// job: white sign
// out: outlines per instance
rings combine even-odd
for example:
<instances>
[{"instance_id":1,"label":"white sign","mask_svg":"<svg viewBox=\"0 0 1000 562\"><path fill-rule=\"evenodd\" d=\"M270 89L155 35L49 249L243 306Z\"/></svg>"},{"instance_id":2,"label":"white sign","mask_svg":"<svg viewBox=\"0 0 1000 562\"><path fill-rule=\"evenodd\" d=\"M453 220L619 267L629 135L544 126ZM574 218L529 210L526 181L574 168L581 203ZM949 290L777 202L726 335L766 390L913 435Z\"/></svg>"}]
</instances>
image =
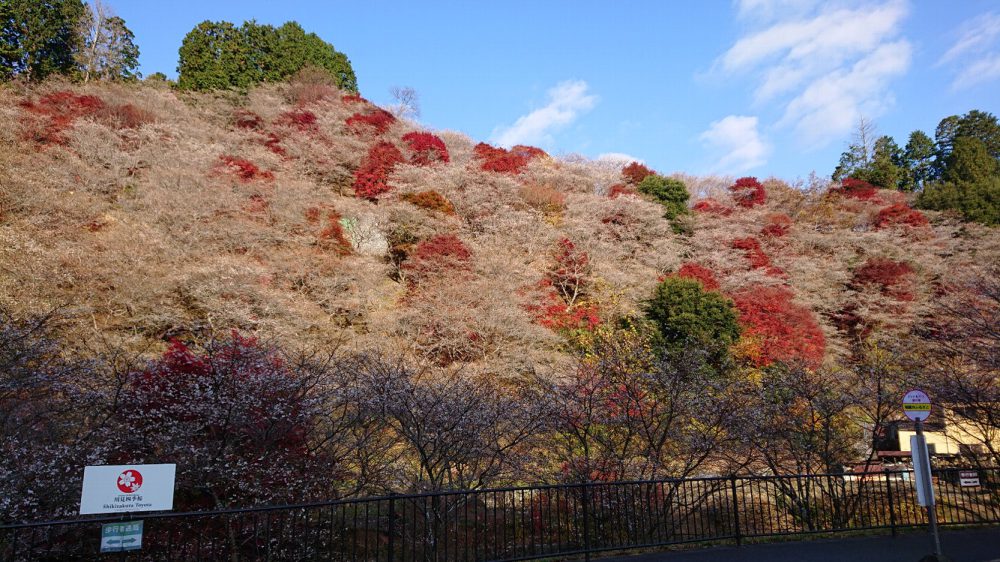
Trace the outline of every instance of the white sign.
<instances>
[{"instance_id":1,"label":"white sign","mask_svg":"<svg viewBox=\"0 0 1000 562\"><path fill-rule=\"evenodd\" d=\"M142 543L143 521L127 521L129 522L111 523L102 525L101 553L112 552L123 552L141 549Z\"/></svg>"},{"instance_id":2,"label":"white sign","mask_svg":"<svg viewBox=\"0 0 1000 562\"><path fill-rule=\"evenodd\" d=\"M903 409L906 416L913 421L921 421L925 420L929 417L931 410L931 406L929 398L925 393L919 390L912 390L907 392L903 399Z\"/></svg>"},{"instance_id":3,"label":"white sign","mask_svg":"<svg viewBox=\"0 0 1000 562\"><path fill-rule=\"evenodd\" d=\"M960 486L965 487L976 487L980 486L980 481L979 476L977 471L959 471L960 482Z\"/></svg>"},{"instance_id":4,"label":"white sign","mask_svg":"<svg viewBox=\"0 0 1000 562\"><path fill-rule=\"evenodd\" d=\"M175 472L176 464L158 464L156 465L130 465L86 466L84 474L80 514L92 514L171 510L173 506Z\"/></svg>"}]
</instances>

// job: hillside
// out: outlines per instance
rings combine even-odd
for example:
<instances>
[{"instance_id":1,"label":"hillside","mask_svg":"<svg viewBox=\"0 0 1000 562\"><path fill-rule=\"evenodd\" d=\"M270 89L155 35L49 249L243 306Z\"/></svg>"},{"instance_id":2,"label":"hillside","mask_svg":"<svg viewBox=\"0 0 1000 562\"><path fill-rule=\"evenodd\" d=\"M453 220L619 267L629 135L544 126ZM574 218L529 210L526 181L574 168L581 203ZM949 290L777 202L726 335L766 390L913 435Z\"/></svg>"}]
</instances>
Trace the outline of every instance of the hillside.
<instances>
[{"instance_id":1,"label":"hillside","mask_svg":"<svg viewBox=\"0 0 1000 562\"><path fill-rule=\"evenodd\" d=\"M476 141L455 132L437 132L447 151L439 153L431 135L409 135L420 125L394 119L362 99L316 84L269 85L240 95L182 94L151 86L76 86L49 84L33 90L0 90L0 237L0 300L14 314L42 313L59 307L73 319L67 329L85 340L98 333L162 347L171 339L196 340L235 329L305 346L347 345L354 349L376 349L507 377L532 372L557 372L585 331L639 314L660 279L674 273L715 277L722 292L735 298L745 330L744 352L756 362L803 357L813 362L846 357L860 333L909 329L953 274L999 261L1000 238L995 231L939 214L907 210L906 194L857 186L791 186L777 179L764 180L762 192L728 190L733 179L680 176L692 195L686 233L676 234L659 204L628 186L619 163L475 149ZM570 298L553 279L567 263L580 269L570 276L584 289ZM353 184L358 171L372 174L373 198L358 198ZM385 156L406 161L383 166ZM786 329L792 342L776 343Z\"/></svg>"}]
</instances>

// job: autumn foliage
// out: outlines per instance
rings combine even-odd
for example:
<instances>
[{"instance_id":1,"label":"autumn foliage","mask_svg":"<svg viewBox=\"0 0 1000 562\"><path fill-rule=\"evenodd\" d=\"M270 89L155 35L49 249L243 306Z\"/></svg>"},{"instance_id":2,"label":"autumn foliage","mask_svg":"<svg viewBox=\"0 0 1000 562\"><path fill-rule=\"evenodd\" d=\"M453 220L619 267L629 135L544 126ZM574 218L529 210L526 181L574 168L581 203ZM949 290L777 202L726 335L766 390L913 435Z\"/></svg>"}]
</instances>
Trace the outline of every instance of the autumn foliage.
<instances>
[{"instance_id":1,"label":"autumn foliage","mask_svg":"<svg viewBox=\"0 0 1000 562\"><path fill-rule=\"evenodd\" d=\"M451 215L455 213L454 207L450 201L437 191L432 190L412 193L407 193L400 196L400 199L418 207Z\"/></svg>"},{"instance_id":2,"label":"autumn foliage","mask_svg":"<svg viewBox=\"0 0 1000 562\"><path fill-rule=\"evenodd\" d=\"M311 111L303 109L296 109L284 112L275 120L275 124L293 128L302 131L315 131L317 128L317 115Z\"/></svg>"},{"instance_id":3,"label":"autumn foliage","mask_svg":"<svg viewBox=\"0 0 1000 562\"><path fill-rule=\"evenodd\" d=\"M387 180L396 164L406 162L402 152L392 143L382 141L372 146L362 164L355 172L353 185L357 198L375 199L380 195L391 190Z\"/></svg>"},{"instance_id":4,"label":"autumn foliage","mask_svg":"<svg viewBox=\"0 0 1000 562\"><path fill-rule=\"evenodd\" d=\"M352 246L348 239L341 223L342 215L336 211L330 210L327 215L327 225L319 234L320 245L330 247L339 255L344 256L348 255L352 253Z\"/></svg>"},{"instance_id":5,"label":"autumn foliage","mask_svg":"<svg viewBox=\"0 0 1000 562\"><path fill-rule=\"evenodd\" d=\"M679 277L697 280L702 283L703 288L707 291L712 290L718 290L720 285L714 274L710 269L698 264L689 262L682 265L675 274Z\"/></svg>"},{"instance_id":6,"label":"autumn foliage","mask_svg":"<svg viewBox=\"0 0 1000 562\"><path fill-rule=\"evenodd\" d=\"M734 184L729 187L729 190L739 206L746 208L752 208L756 206L765 204L767 199L765 187L754 177L743 177L736 180Z\"/></svg>"},{"instance_id":7,"label":"autumn foliage","mask_svg":"<svg viewBox=\"0 0 1000 562\"><path fill-rule=\"evenodd\" d=\"M526 165L534 158L545 155L544 151L530 147L519 145L509 151L500 147L495 147L482 142L474 146L474 153L480 162L480 168L484 171L517 175L521 173Z\"/></svg>"},{"instance_id":8,"label":"autumn foliage","mask_svg":"<svg viewBox=\"0 0 1000 562\"><path fill-rule=\"evenodd\" d=\"M776 213L768 216L766 225L762 228L761 233L762 236L773 238L779 238L787 235L793 223L792 219L787 215L783 213Z\"/></svg>"},{"instance_id":9,"label":"autumn foliage","mask_svg":"<svg viewBox=\"0 0 1000 562\"><path fill-rule=\"evenodd\" d=\"M779 268L772 265L770 258L763 250L758 240L753 237L747 237L745 238L735 239L732 244L733 248L743 250L745 257L749 263L751 269L766 268L768 275L783 276L784 272Z\"/></svg>"},{"instance_id":10,"label":"autumn foliage","mask_svg":"<svg viewBox=\"0 0 1000 562\"><path fill-rule=\"evenodd\" d=\"M402 139L408 146L411 154L410 163L421 166L425 166L440 162L447 163L451 160L445 143L439 137L431 133L413 131L403 135Z\"/></svg>"},{"instance_id":11,"label":"autumn foliage","mask_svg":"<svg viewBox=\"0 0 1000 562\"><path fill-rule=\"evenodd\" d=\"M841 187L830 189L830 193L863 201L876 201L881 200L878 195L878 188L870 183L860 180L852 178L847 178L841 181Z\"/></svg>"},{"instance_id":12,"label":"autumn foliage","mask_svg":"<svg viewBox=\"0 0 1000 562\"><path fill-rule=\"evenodd\" d=\"M270 181L274 179L273 172L266 170L262 170L255 164L249 160L229 155L222 155L220 159L222 170L236 177L241 181L245 183L257 180Z\"/></svg>"},{"instance_id":13,"label":"autumn foliage","mask_svg":"<svg viewBox=\"0 0 1000 562\"><path fill-rule=\"evenodd\" d=\"M711 198L706 198L698 201L693 205L692 209L696 212L721 216L728 216L732 214L733 209Z\"/></svg>"},{"instance_id":14,"label":"autumn foliage","mask_svg":"<svg viewBox=\"0 0 1000 562\"><path fill-rule=\"evenodd\" d=\"M415 285L432 278L470 270L472 253L462 240L452 234L436 235L419 243L400 269L407 274L410 283Z\"/></svg>"},{"instance_id":15,"label":"autumn foliage","mask_svg":"<svg viewBox=\"0 0 1000 562\"><path fill-rule=\"evenodd\" d=\"M857 290L866 287L874 287L883 294L899 300L910 301L914 299L913 287L914 279L914 270L908 263L895 261L883 258L871 258L855 271L850 285Z\"/></svg>"},{"instance_id":16,"label":"autumn foliage","mask_svg":"<svg viewBox=\"0 0 1000 562\"><path fill-rule=\"evenodd\" d=\"M76 120L83 117L89 117L116 130L134 129L156 120L153 114L128 103L119 105L107 103L97 96L76 94L66 91L59 91L42 96L36 101L24 100L19 105L26 113L22 137L43 145L65 145L69 141L65 133L72 128Z\"/></svg>"},{"instance_id":17,"label":"autumn foliage","mask_svg":"<svg viewBox=\"0 0 1000 562\"><path fill-rule=\"evenodd\" d=\"M609 187L608 194L608 198L614 199L622 196L635 195L636 193L635 189L630 188L623 184L615 184Z\"/></svg>"},{"instance_id":18,"label":"autumn foliage","mask_svg":"<svg viewBox=\"0 0 1000 562\"><path fill-rule=\"evenodd\" d=\"M825 337L812 312L807 308L792 302L793 295L787 288L772 286L752 286L741 290L732 295L745 336L753 342L754 351L750 357L757 366L765 366L777 361L789 363L803 362L810 366L816 367L821 363L825 349Z\"/></svg>"},{"instance_id":19,"label":"autumn foliage","mask_svg":"<svg viewBox=\"0 0 1000 562\"><path fill-rule=\"evenodd\" d=\"M359 135L370 132L380 135L384 133L396 122L396 118L390 113L380 108L376 108L368 113L355 113L345 121L347 126L354 134Z\"/></svg>"},{"instance_id":20,"label":"autumn foliage","mask_svg":"<svg viewBox=\"0 0 1000 562\"><path fill-rule=\"evenodd\" d=\"M921 227L926 226L930 223L925 215L919 211L911 208L906 203L897 203L881 209L878 213L875 220L875 225L876 229L888 228L896 226Z\"/></svg>"},{"instance_id":21,"label":"autumn foliage","mask_svg":"<svg viewBox=\"0 0 1000 562\"><path fill-rule=\"evenodd\" d=\"M525 307L539 325L556 330L593 330L600 325L600 309L596 303L584 301L589 289L591 269L590 258L587 252L580 250L568 237L559 240L553 253L553 262L539 286L542 290L542 303L529 305Z\"/></svg>"},{"instance_id":22,"label":"autumn foliage","mask_svg":"<svg viewBox=\"0 0 1000 562\"><path fill-rule=\"evenodd\" d=\"M622 176L625 178L626 182L632 185L637 185L643 181L646 177L655 173L653 170L638 162L632 162L622 168Z\"/></svg>"}]
</instances>

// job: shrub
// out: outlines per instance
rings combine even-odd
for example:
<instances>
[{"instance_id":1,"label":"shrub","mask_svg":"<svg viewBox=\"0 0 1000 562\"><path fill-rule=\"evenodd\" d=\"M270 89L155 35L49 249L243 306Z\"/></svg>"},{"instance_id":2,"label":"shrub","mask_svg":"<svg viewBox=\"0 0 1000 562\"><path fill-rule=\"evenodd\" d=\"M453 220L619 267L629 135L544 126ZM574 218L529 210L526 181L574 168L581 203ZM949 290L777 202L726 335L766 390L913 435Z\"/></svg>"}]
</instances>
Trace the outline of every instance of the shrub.
<instances>
[{"instance_id":1,"label":"shrub","mask_svg":"<svg viewBox=\"0 0 1000 562\"><path fill-rule=\"evenodd\" d=\"M442 139L435 135L427 132L418 132L414 131L403 135L402 140L407 143L411 153L410 162L415 165L424 166L439 162L447 163L451 160L446 146Z\"/></svg>"},{"instance_id":2,"label":"shrub","mask_svg":"<svg viewBox=\"0 0 1000 562\"><path fill-rule=\"evenodd\" d=\"M732 214L733 210L731 207L726 206L714 199L710 198L698 200L692 207L694 211L701 213L712 214L720 216L728 216Z\"/></svg>"},{"instance_id":3,"label":"shrub","mask_svg":"<svg viewBox=\"0 0 1000 562\"><path fill-rule=\"evenodd\" d=\"M287 156L287 150L280 144L282 139L276 133L268 133L264 141L264 146L271 152L280 156Z\"/></svg>"},{"instance_id":4,"label":"shrub","mask_svg":"<svg viewBox=\"0 0 1000 562\"><path fill-rule=\"evenodd\" d=\"M792 303L792 294L787 288L770 286L752 286L739 291L732 296L739 313L739 322L743 326L745 335L756 343L759 352L752 354L756 366L765 366L775 362L793 363L802 362L811 367L817 367L821 363L825 349L825 338L810 309Z\"/></svg>"},{"instance_id":5,"label":"shrub","mask_svg":"<svg viewBox=\"0 0 1000 562\"><path fill-rule=\"evenodd\" d=\"M548 158L550 156L543 150L536 147L525 145L516 145L511 148L509 152L514 155L522 157L529 161L535 158L542 157Z\"/></svg>"},{"instance_id":6,"label":"shrub","mask_svg":"<svg viewBox=\"0 0 1000 562\"><path fill-rule=\"evenodd\" d=\"M175 340L165 354L143 370L129 373L111 427L126 425L130 431L115 431L113 435L122 462L168 462L177 464L177 508L188 509L254 504L322 496L326 471L335 468L323 462L327 455L314 447L313 437L323 438L318 422L324 417L324 402L311 394L319 385L308 371L298 371L275 350L234 332L229 340L211 343L204 351L196 351Z\"/></svg>"},{"instance_id":7,"label":"shrub","mask_svg":"<svg viewBox=\"0 0 1000 562\"><path fill-rule=\"evenodd\" d=\"M898 262L883 258L871 258L854 272L851 283L852 288L859 289L871 286L876 287L881 293L903 301L911 301L915 298L913 293L914 271L910 265L904 262Z\"/></svg>"},{"instance_id":8,"label":"shrub","mask_svg":"<svg viewBox=\"0 0 1000 562\"><path fill-rule=\"evenodd\" d=\"M154 114L146 110L137 107L131 104L124 104L120 105L105 105L95 112L95 117L99 119L110 127L118 130L125 129L135 129L147 124L155 122L156 119Z\"/></svg>"},{"instance_id":9,"label":"shrub","mask_svg":"<svg viewBox=\"0 0 1000 562\"><path fill-rule=\"evenodd\" d=\"M732 245L733 248L743 250L746 258L750 264L750 267L754 269L771 266L770 259L763 250L758 240L753 237L746 237L733 240Z\"/></svg>"},{"instance_id":10,"label":"shrub","mask_svg":"<svg viewBox=\"0 0 1000 562\"><path fill-rule=\"evenodd\" d=\"M751 208L766 203L766 191L763 185L754 177L743 177L736 180L729 190L739 206L746 208Z\"/></svg>"},{"instance_id":11,"label":"shrub","mask_svg":"<svg viewBox=\"0 0 1000 562\"><path fill-rule=\"evenodd\" d=\"M262 170L255 164L248 160L228 155L219 156L220 161L226 172L234 175L243 182L248 182L256 180L260 180L269 181L274 179L273 172L266 170Z\"/></svg>"},{"instance_id":12,"label":"shrub","mask_svg":"<svg viewBox=\"0 0 1000 562\"><path fill-rule=\"evenodd\" d=\"M706 291L718 290L720 287L719 283L714 274L710 269L695 263L685 263L679 269L676 274L677 277L696 280L700 282Z\"/></svg>"},{"instance_id":13,"label":"shrub","mask_svg":"<svg viewBox=\"0 0 1000 562\"><path fill-rule=\"evenodd\" d=\"M567 238L563 238L558 243L554 255L554 263L547 273L546 280L555 290L565 303L572 306L586 294L591 269L588 253L578 249L574 243Z\"/></svg>"},{"instance_id":14,"label":"shrub","mask_svg":"<svg viewBox=\"0 0 1000 562\"><path fill-rule=\"evenodd\" d=\"M402 200L418 207L451 215L455 213L454 207L450 201L437 191L431 190L412 193L407 193L400 196Z\"/></svg>"},{"instance_id":15,"label":"shrub","mask_svg":"<svg viewBox=\"0 0 1000 562\"><path fill-rule=\"evenodd\" d=\"M841 181L841 188L833 188L829 190L829 193L845 197L847 197L863 201L880 201L877 187L867 182L852 178L847 178Z\"/></svg>"},{"instance_id":16,"label":"shrub","mask_svg":"<svg viewBox=\"0 0 1000 562\"><path fill-rule=\"evenodd\" d=\"M374 199L379 195L392 190L388 183L388 179L395 165L405 161L403 155L399 149L391 143L383 141L372 146L361 166L355 172L353 185L357 198Z\"/></svg>"},{"instance_id":17,"label":"shrub","mask_svg":"<svg viewBox=\"0 0 1000 562\"><path fill-rule=\"evenodd\" d=\"M29 124L24 133L24 138L46 145L64 145L69 141L64 132L71 128L76 119L89 115L94 115L105 107L105 103L100 98L90 95L78 95L68 91L59 91L44 96L33 102L28 100L22 101L19 105L27 112L34 115L41 122Z\"/></svg>"},{"instance_id":18,"label":"shrub","mask_svg":"<svg viewBox=\"0 0 1000 562\"><path fill-rule=\"evenodd\" d=\"M638 185L638 191L651 197L665 207L665 218L673 219L680 215L688 213L687 203L689 195L685 185L682 181L657 175L647 175Z\"/></svg>"},{"instance_id":19,"label":"shrub","mask_svg":"<svg viewBox=\"0 0 1000 562\"><path fill-rule=\"evenodd\" d=\"M540 151L536 152L528 150L522 150L518 152L510 151L481 142L474 147L474 155L481 161L480 168L485 171L515 175L520 174L532 158L545 153Z\"/></svg>"},{"instance_id":20,"label":"shrub","mask_svg":"<svg viewBox=\"0 0 1000 562\"><path fill-rule=\"evenodd\" d=\"M548 215L554 215L559 213L565 209L566 198L564 194L549 186L532 182L524 185L519 188L518 194L529 206Z\"/></svg>"},{"instance_id":21,"label":"shrub","mask_svg":"<svg viewBox=\"0 0 1000 562\"><path fill-rule=\"evenodd\" d=\"M622 175L626 182L632 185L638 185L647 177L656 173L649 168L637 162L634 161L622 168Z\"/></svg>"},{"instance_id":22,"label":"shrub","mask_svg":"<svg viewBox=\"0 0 1000 562\"><path fill-rule=\"evenodd\" d=\"M880 210L875 220L875 228L879 229L897 226L923 227L929 224L928 220L920 211L910 208L906 203L896 203Z\"/></svg>"},{"instance_id":23,"label":"shrub","mask_svg":"<svg viewBox=\"0 0 1000 562\"><path fill-rule=\"evenodd\" d=\"M370 112L365 114L357 113L354 114L346 120L347 127L356 135L361 135L368 131L373 131L379 135L384 133L396 122L396 118L390 113L380 108L375 108Z\"/></svg>"},{"instance_id":24,"label":"shrub","mask_svg":"<svg viewBox=\"0 0 1000 562\"><path fill-rule=\"evenodd\" d=\"M332 247L338 255L345 256L352 253L352 248L351 244L347 238L342 225L342 215L334 210L330 210L327 215L327 225L319 234L320 245L324 247Z\"/></svg>"},{"instance_id":25,"label":"shrub","mask_svg":"<svg viewBox=\"0 0 1000 562\"><path fill-rule=\"evenodd\" d=\"M417 285L431 278L470 270L472 253L461 240L452 234L445 234L436 236L420 242L402 265L401 270L408 275L409 280L412 285Z\"/></svg>"},{"instance_id":26,"label":"shrub","mask_svg":"<svg viewBox=\"0 0 1000 562\"><path fill-rule=\"evenodd\" d=\"M233 120L235 127L242 129L253 130L260 130L263 126L263 120L257 113L244 109L240 109L235 112L233 116Z\"/></svg>"},{"instance_id":27,"label":"shrub","mask_svg":"<svg viewBox=\"0 0 1000 562\"><path fill-rule=\"evenodd\" d=\"M317 120L317 116L311 111L303 109L296 109L281 113L275 121L275 124L297 129L301 131L314 131L318 128Z\"/></svg>"},{"instance_id":28,"label":"shrub","mask_svg":"<svg viewBox=\"0 0 1000 562\"><path fill-rule=\"evenodd\" d=\"M570 305L563 301L553 290L544 296L545 303L541 305L528 305L524 308L532 315L536 323L549 329L563 331L574 331L578 330L593 331L601 325L600 308L596 303L578 303L574 305Z\"/></svg>"},{"instance_id":29,"label":"shrub","mask_svg":"<svg viewBox=\"0 0 1000 562\"><path fill-rule=\"evenodd\" d=\"M608 198L614 199L622 196L635 195L637 192L623 184L614 184L609 188L608 193Z\"/></svg>"},{"instance_id":30,"label":"shrub","mask_svg":"<svg viewBox=\"0 0 1000 562\"><path fill-rule=\"evenodd\" d=\"M369 104L370 102L359 94L355 93L356 94L346 94L341 97L341 101L345 103L356 103Z\"/></svg>"},{"instance_id":31,"label":"shrub","mask_svg":"<svg viewBox=\"0 0 1000 562\"><path fill-rule=\"evenodd\" d=\"M683 345L688 342L712 343L727 346L733 343L739 338L740 332L736 313L731 302L716 291L707 291L699 280L676 277L667 277L656 287L653 297L646 303L645 315L657 327L661 340L669 347Z\"/></svg>"},{"instance_id":32,"label":"shrub","mask_svg":"<svg viewBox=\"0 0 1000 562\"><path fill-rule=\"evenodd\" d=\"M768 224L763 227L761 231L761 236L772 237L783 237L787 235L793 223L792 219L785 214L781 213L778 213L767 216Z\"/></svg>"}]
</instances>

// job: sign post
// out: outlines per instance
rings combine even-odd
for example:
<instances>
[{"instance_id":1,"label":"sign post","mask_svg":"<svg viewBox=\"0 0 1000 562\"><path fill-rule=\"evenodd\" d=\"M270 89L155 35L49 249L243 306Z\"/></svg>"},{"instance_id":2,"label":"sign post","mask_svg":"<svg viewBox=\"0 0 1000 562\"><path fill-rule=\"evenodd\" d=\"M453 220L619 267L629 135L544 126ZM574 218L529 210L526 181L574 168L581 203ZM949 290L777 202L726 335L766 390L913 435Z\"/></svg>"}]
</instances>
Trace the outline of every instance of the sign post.
<instances>
[{"instance_id":1,"label":"sign post","mask_svg":"<svg viewBox=\"0 0 1000 562\"><path fill-rule=\"evenodd\" d=\"M159 464L155 465L125 465L85 466L80 507L80 514L96 514L119 513L125 518L125 514L134 512L172 510L176 464ZM143 520L124 521L102 525L101 536L101 552L123 552L142 549Z\"/></svg>"},{"instance_id":2,"label":"sign post","mask_svg":"<svg viewBox=\"0 0 1000 562\"><path fill-rule=\"evenodd\" d=\"M929 417L931 410L931 404L928 396L920 390L911 390L903 397L903 409L906 416L915 422L916 435L911 437L911 451L916 483L918 504L926 507L929 524L934 543L934 553L938 560L942 558L935 506L935 501L929 453L923 431L922 422Z\"/></svg>"},{"instance_id":3,"label":"sign post","mask_svg":"<svg viewBox=\"0 0 1000 562\"><path fill-rule=\"evenodd\" d=\"M130 521L118 523L110 523L102 525L101 553L112 552L122 552L141 549L142 543L143 521Z\"/></svg>"}]
</instances>

